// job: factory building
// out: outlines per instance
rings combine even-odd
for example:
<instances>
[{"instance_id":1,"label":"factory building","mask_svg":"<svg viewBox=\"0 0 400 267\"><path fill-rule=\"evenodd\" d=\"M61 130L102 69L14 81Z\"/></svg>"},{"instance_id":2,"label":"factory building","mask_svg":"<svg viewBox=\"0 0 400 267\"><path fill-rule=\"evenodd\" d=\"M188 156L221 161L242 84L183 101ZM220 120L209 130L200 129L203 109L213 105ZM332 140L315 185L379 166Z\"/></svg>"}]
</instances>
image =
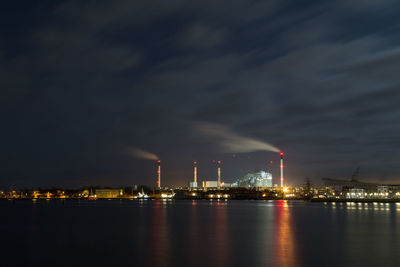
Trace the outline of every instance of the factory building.
<instances>
[{"instance_id":1,"label":"factory building","mask_svg":"<svg viewBox=\"0 0 400 267\"><path fill-rule=\"evenodd\" d=\"M352 190L351 188L347 194L346 193L346 198L355 199L364 199L366 195L365 190L360 188L352 188Z\"/></svg>"},{"instance_id":2,"label":"factory building","mask_svg":"<svg viewBox=\"0 0 400 267\"><path fill-rule=\"evenodd\" d=\"M400 184L386 184L366 182L360 181L358 178L359 168L353 173L351 180L336 179L328 178L322 178L325 186L329 187L336 191L337 193L341 192L345 193L346 197L350 196L352 198L362 196L361 198L395 198L400 198ZM362 188L363 192L360 191Z\"/></svg>"},{"instance_id":3,"label":"factory building","mask_svg":"<svg viewBox=\"0 0 400 267\"><path fill-rule=\"evenodd\" d=\"M243 178L238 179L236 182L231 184L232 187L272 187L272 174L266 171L262 170L260 171L246 174Z\"/></svg>"},{"instance_id":4,"label":"factory building","mask_svg":"<svg viewBox=\"0 0 400 267\"><path fill-rule=\"evenodd\" d=\"M218 186L218 181L203 181L203 188L217 188Z\"/></svg>"},{"instance_id":5,"label":"factory building","mask_svg":"<svg viewBox=\"0 0 400 267\"><path fill-rule=\"evenodd\" d=\"M197 182L189 182L189 187L192 188L197 188L198 186Z\"/></svg>"},{"instance_id":6,"label":"factory building","mask_svg":"<svg viewBox=\"0 0 400 267\"><path fill-rule=\"evenodd\" d=\"M367 192L389 193L392 192L400 192L400 185L388 184L371 183L356 181L343 180L327 178L322 178L323 182L324 182L325 186L330 187L337 191L347 191L352 188L359 188L363 189Z\"/></svg>"},{"instance_id":7,"label":"factory building","mask_svg":"<svg viewBox=\"0 0 400 267\"><path fill-rule=\"evenodd\" d=\"M123 190L121 189L97 189L95 190L96 194L96 197L99 198L115 198L122 197L123 195Z\"/></svg>"},{"instance_id":8,"label":"factory building","mask_svg":"<svg viewBox=\"0 0 400 267\"><path fill-rule=\"evenodd\" d=\"M228 188L232 187L232 183L228 183L222 182L221 185L221 187L226 188Z\"/></svg>"},{"instance_id":9,"label":"factory building","mask_svg":"<svg viewBox=\"0 0 400 267\"><path fill-rule=\"evenodd\" d=\"M220 188L224 187L224 183L221 180L222 176L221 175L221 161L217 161L217 181L208 181L206 180L202 182L202 187L205 188ZM194 178L193 182L190 182L189 185L190 188L197 187L197 163L195 160L194 165Z\"/></svg>"}]
</instances>

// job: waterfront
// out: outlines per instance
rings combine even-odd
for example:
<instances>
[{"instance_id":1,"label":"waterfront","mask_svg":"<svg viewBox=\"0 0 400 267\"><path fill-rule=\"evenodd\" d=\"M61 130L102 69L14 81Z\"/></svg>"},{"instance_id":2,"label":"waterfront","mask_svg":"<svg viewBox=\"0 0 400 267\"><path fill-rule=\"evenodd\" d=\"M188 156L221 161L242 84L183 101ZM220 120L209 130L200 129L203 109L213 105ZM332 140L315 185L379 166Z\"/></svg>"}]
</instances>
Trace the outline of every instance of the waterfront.
<instances>
[{"instance_id":1,"label":"waterfront","mask_svg":"<svg viewBox=\"0 0 400 267\"><path fill-rule=\"evenodd\" d=\"M400 205L393 203L317 203L298 201L272 201L196 200L192 201L164 200L99 200L95 201L79 200L21 200L17 201L1 200L0 205L2 217L1 221L2 235L1 241L4 266L37 266L41 265L74 266L287 266L398 266L400 262L397 253L400 247Z\"/></svg>"}]
</instances>

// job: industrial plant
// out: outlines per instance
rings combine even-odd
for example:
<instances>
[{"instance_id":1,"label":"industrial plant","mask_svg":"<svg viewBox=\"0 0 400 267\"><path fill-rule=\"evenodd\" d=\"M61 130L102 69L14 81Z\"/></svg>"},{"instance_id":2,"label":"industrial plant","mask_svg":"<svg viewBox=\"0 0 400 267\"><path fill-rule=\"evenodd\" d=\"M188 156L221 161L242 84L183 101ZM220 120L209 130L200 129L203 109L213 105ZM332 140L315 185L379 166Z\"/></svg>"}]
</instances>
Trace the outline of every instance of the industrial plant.
<instances>
[{"instance_id":1,"label":"industrial plant","mask_svg":"<svg viewBox=\"0 0 400 267\"><path fill-rule=\"evenodd\" d=\"M269 172L263 170L259 170L261 171L246 174L244 177L239 179L235 182L231 184L231 187L257 188L270 187L272 187L272 174Z\"/></svg>"},{"instance_id":2,"label":"industrial plant","mask_svg":"<svg viewBox=\"0 0 400 267\"><path fill-rule=\"evenodd\" d=\"M222 174L222 161L216 161L216 179L199 181L198 172L198 161L193 161L193 179L188 182L188 187L167 187L162 185L161 159L156 160L156 184L152 187L135 185L131 187L119 188L100 188L88 187L76 190L58 189L41 189L0 191L0 198L17 199L85 199L89 200L106 199L264 199L300 199L314 201L364 201L368 202L375 201L400 201L400 185L386 184L363 182L358 179L360 168L355 171L350 180L342 179L322 178L323 186L312 186L308 179L304 186L292 187L287 187L283 176L284 162L284 153L280 152L279 180L280 184L273 184L273 173L269 170L263 169L247 173L232 183L224 182Z\"/></svg>"}]
</instances>

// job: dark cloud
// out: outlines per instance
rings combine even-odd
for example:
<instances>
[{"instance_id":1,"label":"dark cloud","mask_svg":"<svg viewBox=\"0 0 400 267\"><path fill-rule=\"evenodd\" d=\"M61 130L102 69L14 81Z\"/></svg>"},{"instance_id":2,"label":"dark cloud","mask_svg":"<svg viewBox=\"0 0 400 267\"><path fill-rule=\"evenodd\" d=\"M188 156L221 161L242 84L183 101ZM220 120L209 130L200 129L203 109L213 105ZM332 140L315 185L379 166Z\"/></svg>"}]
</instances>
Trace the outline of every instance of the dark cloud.
<instances>
[{"instance_id":1,"label":"dark cloud","mask_svg":"<svg viewBox=\"0 0 400 267\"><path fill-rule=\"evenodd\" d=\"M383 1L365 4L360 1L338 1L326 3L310 1L288 4L281 1L223 1L216 3L177 0L173 1L97 1L93 2L63 1L28 6L19 12L3 12L2 20L21 21L13 25L2 23L0 50L0 85L2 129L0 158L4 165L0 170L1 186L64 185L153 183L155 178L154 163L133 158L120 151L130 147L138 147L157 155L163 160L164 179L168 184L185 184L191 176L191 161L199 160L199 176L212 180L216 174L211 159L223 159L225 176L228 182L241 175L244 170L263 168L266 161L277 157L276 153L266 152L244 153L234 160L229 153L218 153L218 143L205 143L194 133L193 122L202 121L221 124L234 129L237 136L245 136L269 143L287 152L287 181L300 184L307 175L318 181L321 176L348 177L354 168L361 164L362 174L366 179L394 180L400 177L398 143L400 109L398 105L400 98L397 66L399 61L398 8L394 1ZM6 10L18 10L13 5Z\"/></svg>"},{"instance_id":2,"label":"dark cloud","mask_svg":"<svg viewBox=\"0 0 400 267\"><path fill-rule=\"evenodd\" d=\"M190 26L185 29L181 36L180 41L180 45L196 48L196 47L201 48L212 47L220 44L225 41L228 37L228 32L224 29L217 29L211 26L206 25L205 23L198 22Z\"/></svg>"}]
</instances>

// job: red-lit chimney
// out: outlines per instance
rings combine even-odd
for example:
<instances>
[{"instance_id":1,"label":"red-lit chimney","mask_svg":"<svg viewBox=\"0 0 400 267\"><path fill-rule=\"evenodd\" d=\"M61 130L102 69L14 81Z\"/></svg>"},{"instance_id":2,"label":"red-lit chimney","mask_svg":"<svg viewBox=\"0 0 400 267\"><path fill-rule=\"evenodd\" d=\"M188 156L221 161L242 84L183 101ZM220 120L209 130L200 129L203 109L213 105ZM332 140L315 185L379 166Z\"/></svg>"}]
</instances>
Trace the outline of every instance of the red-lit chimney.
<instances>
[{"instance_id":1,"label":"red-lit chimney","mask_svg":"<svg viewBox=\"0 0 400 267\"><path fill-rule=\"evenodd\" d=\"M221 185L221 168L220 164L221 166L221 161L219 161L217 162L218 166L217 164L218 168L217 172L218 176L218 180L217 185L219 188Z\"/></svg>"},{"instance_id":2,"label":"red-lit chimney","mask_svg":"<svg viewBox=\"0 0 400 267\"><path fill-rule=\"evenodd\" d=\"M281 187L284 187L284 182L283 169L284 165L283 164L283 159L284 153L282 152L280 152L280 167L281 179L280 177L281 181Z\"/></svg>"}]
</instances>

